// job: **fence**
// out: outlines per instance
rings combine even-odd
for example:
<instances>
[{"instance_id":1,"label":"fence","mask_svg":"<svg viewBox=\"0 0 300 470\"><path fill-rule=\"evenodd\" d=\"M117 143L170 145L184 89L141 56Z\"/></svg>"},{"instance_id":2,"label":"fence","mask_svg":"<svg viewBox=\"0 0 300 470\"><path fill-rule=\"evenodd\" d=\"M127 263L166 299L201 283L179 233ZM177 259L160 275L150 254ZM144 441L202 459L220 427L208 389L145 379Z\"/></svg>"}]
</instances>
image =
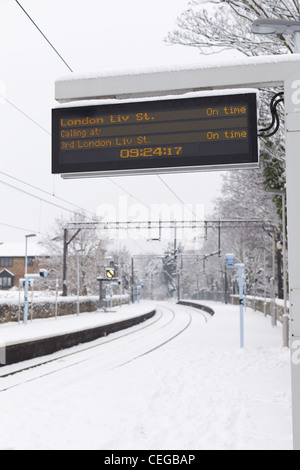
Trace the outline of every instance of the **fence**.
<instances>
[{"instance_id":1,"label":"fence","mask_svg":"<svg viewBox=\"0 0 300 470\"><path fill-rule=\"evenodd\" d=\"M55 298L47 298L47 300L37 298L33 304L29 304L29 318L31 317L35 319L54 317L56 312L56 303ZM0 324L8 322L17 322L20 316L21 322L23 318L23 303L19 307L18 303L12 302L7 303L3 302L0 305ZM77 297L58 297L57 308L57 315L60 316L76 314L77 310ZM92 312L97 310L99 306L99 296L89 296L87 297L83 296L79 298L80 312ZM112 301L112 305L116 306L120 305L120 296L114 295ZM129 304L129 295L122 295L122 304ZM108 297L106 302L108 308L110 305L110 298Z\"/></svg>"},{"instance_id":2,"label":"fence","mask_svg":"<svg viewBox=\"0 0 300 470\"><path fill-rule=\"evenodd\" d=\"M273 306L273 302L271 299L267 298L265 303L265 299L261 297L247 296L246 301L246 306L258 311L264 313L264 306L266 303L266 315L272 316ZM278 321L282 323L282 319L284 311L283 300L279 299L275 299L275 306L274 304L275 312L275 317ZM239 296L235 295L231 297L231 302L236 305L240 304L239 303ZM286 310L289 311L289 302Z\"/></svg>"},{"instance_id":3,"label":"fence","mask_svg":"<svg viewBox=\"0 0 300 470\"><path fill-rule=\"evenodd\" d=\"M221 302L225 303L225 293L222 291L201 291L193 296L192 297L193 300L201 300ZM246 306L263 313L265 312L265 306L264 308L265 301L263 297L246 296ZM275 307L275 318L282 323L282 319L284 311L283 304L283 300L279 299L276 299L274 309ZM273 306L273 301L267 297L266 302L266 315L272 316ZM228 303L239 305L239 295L230 295L228 299Z\"/></svg>"},{"instance_id":4,"label":"fence","mask_svg":"<svg viewBox=\"0 0 300 470\"><path fill-rule=\"evenodd\" d=\"M192 299L195 300L205 300L209 301L224 302L225 304L225 293L222 291L200 291L200 292L192 296Z\"/></svg>"}]
</instances>

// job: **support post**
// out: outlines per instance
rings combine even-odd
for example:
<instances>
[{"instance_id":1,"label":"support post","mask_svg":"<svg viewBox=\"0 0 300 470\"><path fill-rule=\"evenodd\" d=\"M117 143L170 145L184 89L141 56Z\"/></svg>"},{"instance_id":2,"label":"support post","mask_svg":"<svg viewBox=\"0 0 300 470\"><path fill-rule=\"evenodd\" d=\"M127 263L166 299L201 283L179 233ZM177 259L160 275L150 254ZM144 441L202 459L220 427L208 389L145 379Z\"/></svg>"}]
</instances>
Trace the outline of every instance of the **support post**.
<instances>
[{"instance_id":1,"label":"support post","mask_svg":"<svg viewBox=\"0 0 300 470\"><path fill-rule=\"evenodd\" d=\"M291 357L292 397L293 432L294 450L300 450L300 245L299 241L300 233L300 221L299 212L300 190L299 180L300 170L300 65L298 65L293 72L285 82L285 100L286 122L286 167L287 189L287 215L288 219L289 263L290 308L290 335Z\"/></svg>"},{"instance_id":2,"label":"support post","mask_svg":"<svg viewBox=\"0 0 300 470\"><path fill-rule=\"evenodd\" d=\"M24 320L23 318L24 325L27 325L28 319L28 294L30 281L25 277L24 295Z\"/></svg>"},{"instance_id":3,"label":"support post","mask_svg":"<svg viewBox=\"0 0 300 470\"><path fill-rule=\"evenodd\" d=\"M68 231L65 227L64 231L64 235L63 254L63 290L62 294L65 298L66 297L68 293L67 284L67 262L68 244L68 240L67 242L68 235Z\"/></svg>"},{"instance_id":4,"label":"support post","mask_svg":"<svg viewBox=\"0 0 300 470\"><path fill-rule=\"evenodd\" d=\"M240 265L235 265L235 267L238 267L239 279L239 296L240 316L240 347L244 349L244 288L243 271L244 265L242 264L238 264Z\"/></svg>"},{"instance_id":5,"label":"support post","mask_svg":"<svg viewBox=\"0 0 300 470\"><path fill-rule=\"evenodd\" d=\"M240 347L244 349L244 285L243 272L245 265L241 263L239 264L235 264L234 261L234 254L227 254L226 257L226 266L229 268L237 268L238 270L239 279L238 283L239 287L239 297L240 317Z\"/></svg>"},{"instance_id":6,"label":"support post","mask_svg":"<svg viewBox=\"0 0 300 470\"><path fill-rule=\"evenodd\" d=\"M68 229L64 228L64 238L63 259L63 294L62 294L65 298L68 294L67 271L68 250L69 245L73 240L81 231L81 229L78 229L74 235L72 236L70 240L68 240Z\"/></svg>"},{"instance_id":7,"label":"support post","mask_svg":"<svg viewBox=\"0 0 300 470\"><path fill-rule=\"evenodd\" d=\"M131 263L131 302L134 303L134 258L132 258Z\"/></svg>"}]
</instances>

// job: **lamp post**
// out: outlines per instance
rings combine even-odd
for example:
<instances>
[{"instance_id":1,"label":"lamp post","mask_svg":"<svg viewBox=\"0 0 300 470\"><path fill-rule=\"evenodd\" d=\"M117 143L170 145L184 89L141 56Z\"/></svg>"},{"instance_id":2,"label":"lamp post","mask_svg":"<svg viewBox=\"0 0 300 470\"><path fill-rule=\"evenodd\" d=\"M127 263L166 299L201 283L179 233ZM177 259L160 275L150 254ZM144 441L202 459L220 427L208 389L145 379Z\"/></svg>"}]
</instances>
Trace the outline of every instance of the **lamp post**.
<instances>
[{"instance_id":1,"label":"lamp post","mask_svg":"<svg viewBox=\"0 0 300 470\"><path fill-rule=\"evenodd\" d=\"M80 268L79 257L79 253L84 251L84 249L78 249L80 250L76 250L77 264L77 316L79 316L80 312L79 300L80 288Z\"/></svg>"},{"instance_id":2,"label":"lamp post","mask_svg":"<svg viewBox=\"0 0 300 470\"><path fill-rule=\"evenodd\" d=\"M259 246L258 248L259 250L263 250L263 263L264 267L263 269L264 277L263 275L264 289L264 316L267 316L266 305L267 307L266 294L266 250L265 246Z\"/></svg>"},{"instance_id":3,"label":"lamp post","mask_svg":"<svg viewBox=\"0 0 300 470\"><path fill-rule=\"evenodd\" d=\"M300 53L300 21L294 21L279 19L268 19L264 18L255 20L252 25L252 32L255 34L267 35L270 34L279 34L294 35L294 53Z\"/></svg>"},{"instance_id":4,"label":"lamp post","mask_svg":"<svg viewBox=\"0 0 300 470\"><path fill-rule=\"evenodd\" d=\"M281 190L267 190L268 193L276 195L282 197L282 219L283 241L283 249L282 253L283 257L283 280L284 302L283 325L283 346L288 348L289 344L289 316L287 312L287 283L286 248L286 195L285 191Z\"/></svg>"},{"instance_id":5,"label":"lamp post","mask_svg":"<svg viewBox=\"0 0 300 470\"><path fill-rule=\"evenodd\" d=\"M24 296L24 320L23 318L24 325L26 325L28 320L28 290L30 281L27 279L28 269L28 238L36 237L36 234L27 234L29 235L25 235L25 274L24 279L25 277Z\"/></svg>"}]
</instances>

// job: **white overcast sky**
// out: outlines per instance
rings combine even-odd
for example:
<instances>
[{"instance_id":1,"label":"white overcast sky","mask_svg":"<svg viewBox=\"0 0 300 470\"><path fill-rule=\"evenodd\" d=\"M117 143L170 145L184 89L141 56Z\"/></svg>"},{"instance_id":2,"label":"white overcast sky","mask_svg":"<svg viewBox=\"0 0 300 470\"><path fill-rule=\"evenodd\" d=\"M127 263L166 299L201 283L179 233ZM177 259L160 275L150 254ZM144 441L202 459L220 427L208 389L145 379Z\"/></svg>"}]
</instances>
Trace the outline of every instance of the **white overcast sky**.
<instances>
[{"instance_id":1,"label":"white overcast sky","mask_svg":"<svg viewBox=\"0 0 300 470\"><path fill-rule=\"evenodd\" d=\"M188 0L20 0L20 2L51 41L75 72L101 71L115 69L201 62L203 58L196 49L179 46L171 46L163 43L167 33L175 28L176 18L188 7ZM14 0L0 0L0 93L5 86L5 97L51 133L51 108L56 106L54 98L54 83L56 78L69 72L28 19ZM107 178L65 181L58 176L51 176L51 136L40 129L11 106L3 101L0 105L0 145L1 171L51 192L55 189L56 196L66 199L92 212L102 203L112 203L117 207L120 196L127 195ZM5 182L62 205L67 205L42 193L0 174L1 223L22 227L31 232L45 232L57 216L66 212L48 205L3 184ZM212 208L211 202L220 186L220 173L196 173L188 175L163 175L164 179L185 203L203 204L206 215ZM154 175L116 178L115 181L148 205L152 203L177 203L176 199ZM26 231L9 229L0 224L0 242L23 241ZM129 204L137 201L128 199Z\"/></svg>"}]
</instances>

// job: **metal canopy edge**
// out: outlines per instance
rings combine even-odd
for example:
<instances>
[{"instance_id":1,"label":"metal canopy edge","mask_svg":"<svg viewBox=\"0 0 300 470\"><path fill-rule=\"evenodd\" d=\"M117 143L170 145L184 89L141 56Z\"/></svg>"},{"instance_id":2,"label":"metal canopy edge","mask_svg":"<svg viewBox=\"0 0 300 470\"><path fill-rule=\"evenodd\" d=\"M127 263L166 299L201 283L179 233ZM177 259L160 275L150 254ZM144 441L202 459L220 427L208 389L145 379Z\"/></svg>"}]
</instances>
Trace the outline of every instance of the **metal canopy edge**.
<instances>
[{"instance_id":1,"label":"metal canopy edge","mask_svg":"<svg viewBox=\"0 0 300 470\"><path fill-rule=\"evenodd\" d=\"M154 170L152 169L134 170L125 170L119 171L115 170L103 172L87 172L69 173L61 174L62 179L71 179L94 178L100 177L123 176L132 176L133 174L138 175L149 175L158 174L191 173L195 172L216 171L223 171L247 169L257 169L260 163L248 163L246 164L233 164L221 165L199 166L198 168L192 167L182 167L162 168Z\"/></svg>"},{"instance_id":2,"label":"metal canopy edge","mask_svg":"<svg viewBox=\"0 0 300 470\"><path fill-rule=\"evenodd\" d=\"M227 88L243 88L247 87L258 88L278 86L282 85L287 78L294 73L300 62L300 54L289 55L265 56L244 58L239 60L217 63L198 64L180 68L176 67L166 69L140 71L134 70L126 72L101 74L97 75L71 75L57 80L55 84L55 99L61 103L73 101L100 99L119 99L180 94L194 91L215 90Z\"/></svg>"}]
</instances>

